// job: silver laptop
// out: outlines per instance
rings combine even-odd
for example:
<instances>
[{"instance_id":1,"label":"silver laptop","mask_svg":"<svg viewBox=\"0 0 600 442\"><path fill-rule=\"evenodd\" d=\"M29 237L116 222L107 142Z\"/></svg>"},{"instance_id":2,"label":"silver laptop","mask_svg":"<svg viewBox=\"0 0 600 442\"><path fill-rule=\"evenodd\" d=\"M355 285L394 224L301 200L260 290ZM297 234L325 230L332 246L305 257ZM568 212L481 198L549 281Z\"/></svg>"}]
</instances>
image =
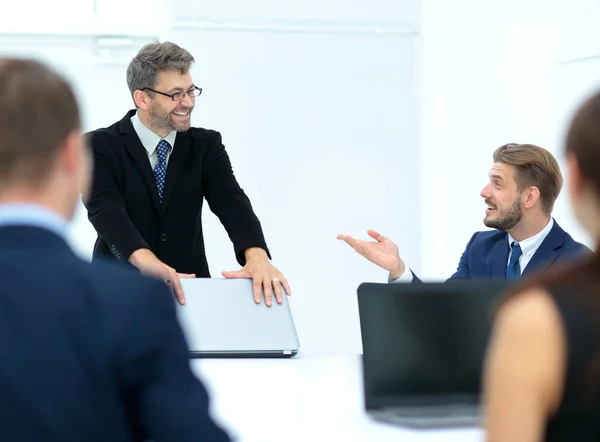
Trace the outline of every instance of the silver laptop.
<instances>
[{"instance_id":1,"label":"silver laptop","mask_svg":"<svg viewBox=\"0 0 600 442\"><path fill-rule=\"evenodd\" d=\"M177 305L177 315L187 341L192 357L292 357L298 353L299 341L287 297L282 289L284 303L278 304L273 296L272 307L267 307L263 298L260 304L256 304L253 297L252 281L248 279L196 278L192 279L180 279L186 299L186 305Z\"/></svg>"},{"instance_id":2,"label":"silver laptop","mask_svg":"<svg viewBox=\"0 0 600 442\"><path fill-rule=\"evenodd\" d=\"M385 284L365 283L358 288L359 313L363 348L363 374L365 409L372 418L402 426L419 428L480 426L482 414L480 400L482 370L487 343L491 329L492 309L499 295L509 287L507 281L486 281L462 280L443 283L431 283Z\"/></svg>"}]
</instances>

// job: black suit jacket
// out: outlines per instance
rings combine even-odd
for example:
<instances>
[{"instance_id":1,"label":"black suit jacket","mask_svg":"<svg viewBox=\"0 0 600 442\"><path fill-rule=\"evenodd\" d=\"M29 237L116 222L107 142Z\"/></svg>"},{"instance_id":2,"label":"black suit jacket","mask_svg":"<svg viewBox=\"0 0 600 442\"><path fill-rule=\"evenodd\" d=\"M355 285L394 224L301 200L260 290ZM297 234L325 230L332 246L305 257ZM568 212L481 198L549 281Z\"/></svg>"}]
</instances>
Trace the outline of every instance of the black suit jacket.
<instances>
[{"instance_id":1,"label":"black suit jacket","mask_svg":"<svg viewBox=\"0 0 600 442\"><path fill-rule=\"evenodd\" d=\"M162 205L159 201L155 177L145 149L136 133L130 120L136 111L132 110L120 121L107 128L99 129L86 134L94 154L94 173L91 193L85 202L89 219L98 235L92 256L127 261L131 253L140 248L149 248L164 262L182 273L195 273L197 277L210 277L205 251L201 219L204 198L224 226L233 244L237 260L241 265L245 264L244 250L251 247L261 247L269 254L260 223L253 211L250 201L235 178L230 161L218 132L197 128L178 133L168 164Z\"/></svg>"},{"instance_id":2,"label":"black suit jacket","mask_svg":"<svg viewBox=\"0 0 600 442\"><path fill-rule=\"evenodd\" d=\"M0 365L0 438L5 441L116 442L151 440L156 441L200 441L225 442L230 438L210 417L207 392L190 370L188 349L177 320L173 298L164 283L111 263L90 264L76 257L62 238L42 228L14 226L0 228L0 338L2 357Z\"/></svg>"}]
</instances>

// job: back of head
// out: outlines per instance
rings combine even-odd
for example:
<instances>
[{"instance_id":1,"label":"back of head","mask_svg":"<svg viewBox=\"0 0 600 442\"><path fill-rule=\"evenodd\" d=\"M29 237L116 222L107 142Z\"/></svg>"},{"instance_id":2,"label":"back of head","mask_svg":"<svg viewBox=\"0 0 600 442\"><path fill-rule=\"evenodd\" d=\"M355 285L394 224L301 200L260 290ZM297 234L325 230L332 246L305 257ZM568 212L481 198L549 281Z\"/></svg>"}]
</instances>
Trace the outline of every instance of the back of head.
<instances>
[{"instance_id":1,"label":"back of head","mask_svg":"<svg viewBox=\"0 0 600 442\"><path fill-rule=\"evenodd\" d=\"M0 58L0 187L6 188L14 184L25 185L32 188L41 188L53 169L58 151L70 133L81 128L79 110L75 96L67 82L60 76L39 62L25 59L9 58Z\"/></svg>"},{"instance_id":2,"label":"back of head","mask_svg":"<svg viewBox=\"0 0 600 442\"><path fill-rule=\"evenodd\" d=\"M141 90L154 87L156 83L158 74L167 71L175 71L183 74L188 73L194 61L193 56L186 50L174 43L170 42L159 43L158 42L144 45L130 63L127 69L127 83L132 96L136 90Z\"/></svg>"},{"instance_id":3,"label":"back of head","mask_svg":"<svg viewBox=\"0 0 600 442\"><path fill-rule=\"evenodd\" d=\"M565 150L568 155L572 155L577 161L579 170L584 181L593 188L596 198L600 198L600 91L586 101L579 109L573 119L566 138L566 143Z\"/></svg>"},{"instance_id":4,"label":"back of head","mask_svg":"<svg viewBox=\"0 0 600 442\"><path fill-rule=\"evenodd\" d=\"M493 158L495 163L500 162L513 166L516 170L516 179L519 191L530 186L536 186L539 190L542 209L546 214L550 214L553 210L554 204L560 193L563 183L563 178L557 161L553 155L547 150L532 144L521 144L511 143L499 147L494 153Z\"/></svg>"}]
</instances>

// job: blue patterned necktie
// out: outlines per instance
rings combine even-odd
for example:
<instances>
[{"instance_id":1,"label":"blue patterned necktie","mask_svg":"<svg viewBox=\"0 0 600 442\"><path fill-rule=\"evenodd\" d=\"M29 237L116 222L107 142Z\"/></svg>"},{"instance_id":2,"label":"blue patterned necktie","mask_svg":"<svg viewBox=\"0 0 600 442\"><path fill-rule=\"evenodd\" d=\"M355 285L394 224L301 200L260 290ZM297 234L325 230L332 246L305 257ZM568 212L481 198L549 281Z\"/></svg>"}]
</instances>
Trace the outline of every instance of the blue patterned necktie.
<instances>
[{"instance_id":1,"label":"blue patterned necktie","mask_svg":"<svg viewBox=\"0 0 600 442\"><path fill-rule=\"evenodd\" d=\"M158 162L154 169L159 199L162 204L164 186L166 177L167 155L171 147L169 143L165 140L161 140L158 144L156 148L157 153L158 157Z\"/></svg>"},{"instance_id":2,"label":"blue patterned necktie","mask_svg":"<svg viewBox=\"0 0 600 442\"><path fill-rule=\"evenodd\" d=\"M515 279L521 276L521 267L520 269L519 259L522 255L522 250L519 244L514 241L511 246L512 251L506 271L506 279L509 280Z\"/></svg>"}]
</instances>

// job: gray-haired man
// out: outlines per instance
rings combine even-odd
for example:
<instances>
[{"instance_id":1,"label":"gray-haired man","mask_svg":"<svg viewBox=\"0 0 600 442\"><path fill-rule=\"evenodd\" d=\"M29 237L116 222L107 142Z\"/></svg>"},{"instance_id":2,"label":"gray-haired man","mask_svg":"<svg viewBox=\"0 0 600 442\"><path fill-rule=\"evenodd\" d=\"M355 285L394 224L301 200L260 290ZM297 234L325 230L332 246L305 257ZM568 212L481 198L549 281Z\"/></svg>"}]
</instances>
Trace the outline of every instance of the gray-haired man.
<instances>
[{"instance_id":1,"label":"gray-haired man","mask_svg":"<svg viewBox=\"0 0 600 442\"><path fill-rule=\"evenodd\" d=\"M282 302L282 287L291 295L288 284L281 272L270 263L270 256L261 227L248 198L237 182L219 132L191 127L190 120L196 98L203 91L192 80L189 70L195 59L188 51L171 42L145 45L131 62L127 70L127 81L136 109L129 111L121 121L87 134L94 153L95 165L92 189L86 204L89 218L98 234L93 258L106 258L132 264L142 272L155 275L171 284L180 303L185 303L179 277L210 277L205 253L201 220L201 213L204 197L224 226L233 244L237 260L244 268L233 272L223 272L223 276L233 278L252 278L254 282L254 298L259 303L263 286L266 304L271 305L273 291L278 302Z\"/></svg>"}]
</instances>

